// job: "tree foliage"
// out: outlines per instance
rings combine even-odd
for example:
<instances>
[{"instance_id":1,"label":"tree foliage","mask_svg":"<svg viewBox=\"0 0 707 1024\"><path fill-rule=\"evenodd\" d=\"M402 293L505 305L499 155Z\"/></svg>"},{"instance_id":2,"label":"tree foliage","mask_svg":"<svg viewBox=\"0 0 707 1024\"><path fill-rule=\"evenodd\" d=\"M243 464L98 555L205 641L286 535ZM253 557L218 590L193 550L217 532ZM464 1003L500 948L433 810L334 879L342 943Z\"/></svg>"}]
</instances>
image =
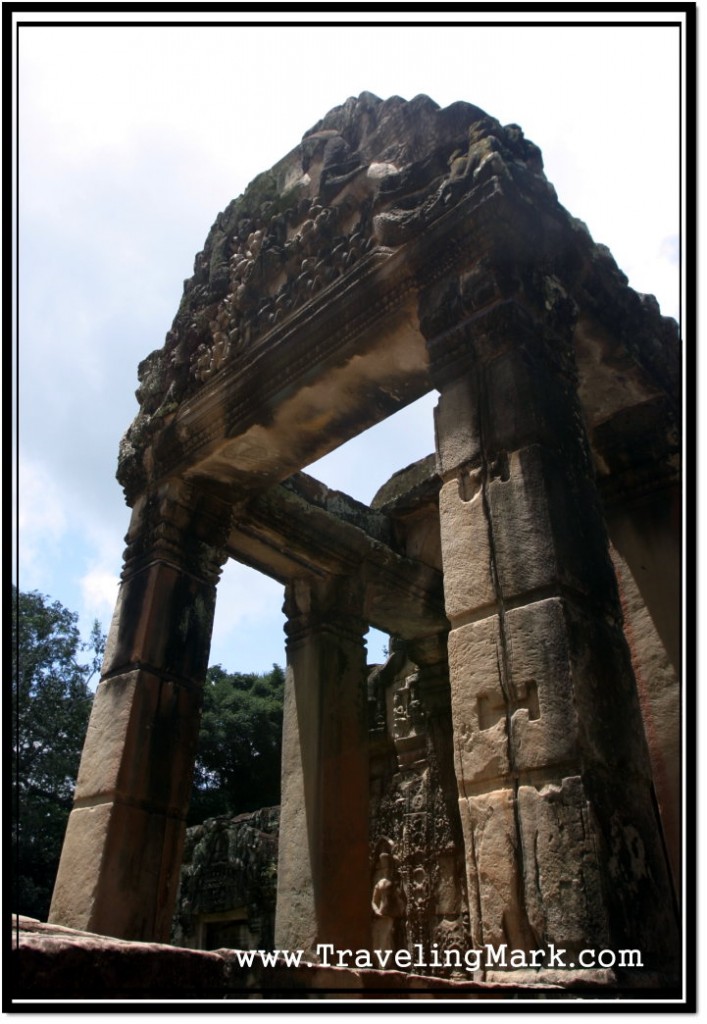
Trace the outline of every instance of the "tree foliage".
<instances>
[{"instance_id":1,"label":"tree foliage","mask_svg":"<svg viewBox=\"0 0 707 1024\"><path fill-rule=\"evenodd\" d=\"M38 592L23 593L12 587L12 780L15 868L13 910L46 920L92 701L89 680L100 667L105 640L96 621L89 640L83 644L77 625L77 615ZM89 653L88 664L81 656Z\"/></svg>"},{"instance_id":2,"label":"tree foliage","mask_svg":"<svg viewBox=\"0 0 707 1024\"><path fill-rule=\"evenodd\" d=\"M282 719L284 684L284 672L277 664L266 674L227 673L219 664L209 669L205 685L203 709L189 819L190 824L221 815L230 816L279 803Z\"/></svg>"}]
</instances>

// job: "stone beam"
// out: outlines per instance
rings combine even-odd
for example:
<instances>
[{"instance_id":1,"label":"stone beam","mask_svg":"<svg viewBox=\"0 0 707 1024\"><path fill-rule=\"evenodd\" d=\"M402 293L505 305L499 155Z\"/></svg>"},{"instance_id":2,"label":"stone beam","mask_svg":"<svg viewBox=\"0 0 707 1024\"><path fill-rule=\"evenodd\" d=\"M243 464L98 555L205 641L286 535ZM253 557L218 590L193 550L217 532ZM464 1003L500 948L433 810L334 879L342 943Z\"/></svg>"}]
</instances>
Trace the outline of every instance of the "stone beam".
<instances>
[{"instance_id":1,"label":"stone beam","mask_svg":"<svg viewBox=\"0 0 707 1024\"><path fill-rule=\"evenodd\" d=\"M404 262L393 258L389 250L380 249L361 260L361 264L347 274L345 288L327 289L271 333L235 367L205 384L193 400L180 407L155 440L152 449L153 467L158 475L183 472L194 477L240 483L248 491L278 482L425 394L431 386L427 372L427 353L417 325L415 282Z\"/></svg>"},{"instance_id":2,"label":"stone beam","mask_svg":"<svg viewBox=\"0 0 707 1024\"><path fill-rule=\"evenodd\" d=\"M285 484L274 487L250 501L241 513L236 512L227 544L229 555L253 566L284 583L302 576L324 579L334 576L361 576L364 588L363 612L369 624L385 632L409 638L433 635L449 628L444 609L441 573L435 568L400 554L394 547L392 524L387 516L326 487L305 474L298 474Z\"/></svg>"},{"instance_id":3,"label":"stone beam","mask_svg":"<svg viewBox=\"0 0 707 1024\"><path fill-rule=\"evenodd\" d=\"M368 243L371 247L350 270L267 331L258 342L210 378L186 401L171 400L168 391L156 412L146 417L144 395L162 387L170 371L153 369L148 358L142 366L142 410L121 446L119 477L130 504L150 480L176 475L240 485L248 493L281 481L431 390L428 353L418 319L419 289L433 287L459 262L488 247L490 237L499 231L509 233L515 210L507 210L507 197L495 178L485 179L452 209L436 214L422 237L412 228L378 226ZM170 357L173 364L181 358L175 350Z\"/></svg>"}]
</instances>

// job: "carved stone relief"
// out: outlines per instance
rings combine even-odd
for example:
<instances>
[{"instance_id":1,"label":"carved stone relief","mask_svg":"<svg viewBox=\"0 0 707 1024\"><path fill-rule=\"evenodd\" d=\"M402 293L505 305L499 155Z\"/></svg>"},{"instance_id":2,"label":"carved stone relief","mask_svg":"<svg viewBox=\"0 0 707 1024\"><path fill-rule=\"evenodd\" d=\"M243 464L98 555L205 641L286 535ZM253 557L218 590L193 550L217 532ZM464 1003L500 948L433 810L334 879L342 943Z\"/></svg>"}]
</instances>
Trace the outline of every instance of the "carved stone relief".
<instances>
[{"instance_id":1,"label":"carved stone relief","mask_svg":"<svg viewBox=\"0 0 707 1024\"><path fill-rule=\"evenodd\" d=\"M241 940L249 934L252 944L271 949L273 943L279 815L279 807L264 809L230 819L212 819L188 829L181 872L171 939L174 944L194 948L216 948L208 944L208 931L224 936L224 924L238 923Z\"/></svg>"},{"instance_id":2,"label":"carved stone relief","mask_svg":"<svg viewBox=\"0 0 707 1024\"><path fill-rule=\"evenodd\" d=\"M433 964L436 951L468 948L468 920L465 908L464 858L456 802L445 800L439 759L451 759L451 722L448 681L437 680L433 692L425 691L419 666L411 662L400 644L384 667L374 670L369 680L369 704L372 714L372 761L370 839L374 891L383 876L400 892L396 900L397 914L391 931L398 949L406 949L419 959L421 952ZM371 948L379 948L381 929L374 916ZM433 969L435 973L445 973L442 967Z\"/></svg>"}]
</instances>

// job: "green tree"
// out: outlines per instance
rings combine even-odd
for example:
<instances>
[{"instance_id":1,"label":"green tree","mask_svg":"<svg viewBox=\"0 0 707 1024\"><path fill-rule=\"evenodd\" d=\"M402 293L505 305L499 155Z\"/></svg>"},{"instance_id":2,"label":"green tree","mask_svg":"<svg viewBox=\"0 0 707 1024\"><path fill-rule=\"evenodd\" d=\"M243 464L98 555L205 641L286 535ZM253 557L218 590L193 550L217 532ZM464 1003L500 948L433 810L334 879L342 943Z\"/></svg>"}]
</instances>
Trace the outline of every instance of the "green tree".
<instances>
[{"instance_id":1,"label":"green tree","mask_svg":"<svg viewBox=\"0 0 707 1024\"><path fill-rule=\"evenodd\" d=\"M39 592L21 593L13 584L12 593L12 769L14 874L13 910L46 920L92 701L89 680L99 668L105 643L99 624L95 622L88 642L82 643L77 624L77 615ZM88 664L80 659L88 653Z\"/></svg>"},{"instance_id":2,"label":"green tree","mask_svg":"<svg viewBox=\"0 0 707 1024\"><path fill-rule=\"evenodd\" d=\"M268 674L227 673L219 664L208 669L204 693L204 702L188 824L198 823L210 817L229 816L277 804L280 800L280 775L284 672L276 664Z\"/></svg>"}]
</instances>

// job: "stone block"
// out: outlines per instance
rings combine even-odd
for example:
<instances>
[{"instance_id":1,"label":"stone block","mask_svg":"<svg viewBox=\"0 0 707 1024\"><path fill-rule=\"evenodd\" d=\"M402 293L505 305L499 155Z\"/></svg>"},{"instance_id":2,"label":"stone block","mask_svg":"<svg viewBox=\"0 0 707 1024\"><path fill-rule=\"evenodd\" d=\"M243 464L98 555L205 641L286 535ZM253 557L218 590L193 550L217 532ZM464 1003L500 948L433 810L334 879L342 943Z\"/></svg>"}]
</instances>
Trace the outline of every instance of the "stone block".
<instances>
[{"instance_id":1,"label":"stone block","mask_svg":"<svg viewBox=\"0 0 707 1024\"><path fill-rule=\"evenodd\" d=\"M174 674L203 682L208 664L215 600L215 588L168 564L155 563L122 582L103 663L103 675L140 665L158 667Z\"/></svg>"},{"instance_id":2,"label":"stone block","mask_svg":"<svg viewBox=\"0 0 707 1024\"><path fill-rule=\"evenodd\" d=\"M511 721L512 762L516 771L539 769L558 764L578 763L578 728L573 686L573 674L562 603L560 599L549 599L509 611L505 617L510 685L513 695Z\"/></svg>"},{"instance_id":3,"label":"stone block","mask_svg":"<svg viewBox=\"0 0 707 1024\"><path fill-rule=\"evenodd\" d=\"M549 599L506 612L504 620L505 652L502 648L500 619L496 615L452 630L448 640L452 711L456 743L457 773L460 783L477 784L483 780L506 778L513 771L520 772L579 762L579 733L573 685L573 667L562 602L558 599Z\"/></svg>"},{"instance_id":4,"label":"stone block","mask_svg":"<svg viewBox=\"0 0 707 1024\"><path fill-rule=\"evenodd\" d=\"M477 390L470 376L466 375L446 386L435 409L435 429L438 472L443 475L454 471L463 464L481 462L481 443L479 421L479 410Z\"/></svg>"},{"instance_id":5,"label":"stone block","mask_svg":"<svg viewBox=\"0 0 707 1024\"><path fill-rule=\"evenodd\" d=\"M159 941L167 941L170 934L185 832L184 821L121 803L114 803L112 807L98 889L100 895L90 927L101 934L137 939L155 938Z\"/></svg>"},{"instance_id":6,"label":"stone block","mask_svg":"<svg viewBox=\"0 0 707 1024\"><path fill-rule=\"evenodd\" d=\"M511 948L531 948L528 944L531 940L521 900L521 880L518 837L515 816L515 797L513 788L503 788L482 795L460 800L460 810L466 849L473 852L472 857L467 854L467 867L472 946L491 945L496 948L507 942Z\"/></svg>"},{"instance_id":7,"label":"stone block","mask_svg":"<svg viewBox=\"0 0 707 1024\"><path fill-rule=\"evenodd\" d=\"M69 817L48 919L70 927L89 928L95 912L96 902L100 892L99 882L105 847L108 840L112 804L102 803L88 807L74 807ZM91 875L84 869L86 864L91 865Z\"/></svg>"},{"instance_id":8,"label":"stone block","mask_svg":"<svg viewBox=\"0 0 707 1024\"><path fill-rule=\"evenodd\" d=\"M661 839L654 794L648 784L633 778L626 772L622 777L608 772L586 773L584 785L598 824L594 831L597 854L601 864L603 884L615 947L640 948L645 966L650 970L669 974L678 968L682 950L678 935L679 916L676 896L671 886L667 858Z\"/></svg>"},{"instance_id":9,"label":"stone block","mask_svg":"<svg viewBox=\"0 0 707 1024\"><path fill-rule=\"evenodd\" d=\"M488 487L488 500L492 524L493 555L500 588L506 602L537 589L568 587L593 599L611 599L615 594L615 584L609 558L605 531L589 481L579 479L573 471L557 454L542 446L534 445L510 454L494 468Z\"/></svg>"},{"instance_id":10,"label":"stone block","mask_svg":"<svg viewBox=\"0 0 707 1024\"><path fill-rule=\"evenodd\" d=\"M71 813L49 917L51 921L85 929L101 934L137 940L152 938L164 942L169 937L185 830L183 821L146 811L138 807L112 802L77 808Z\"/></svg>"},{"instance_id":11,"label":"stone block","mask_svg":"<svg viewBox=\"0 0 707 1024\"><path fill-rule=\"evenodd\" d=\"M499 621L496 615L461 627L450 633L448 643L453 728L454 729L456 770L461 793L464 787L485 780L507 779L510 769L507 726L507 705L501 681L501 659Z\"/></svg>"},{"instance_id":12,"label":"stone block","mask_svg":"<svg viewBox=\"0 0 707 1024\"><path fill-rule=\"evenodd\" d=\"M451 621L486 608L495 610L496 595L491 569L491 555L488 520L483 500L481 470L461 469L458 478L443 485L439 498L440 530L444 568L445 611Z\"/></svg>"},{"instance_id":13,"label":"stone block","mask_svg":"<svg viewBox=\"0 0 707 1024\"><path fill-rule=\"evenodd\" d=\"M528 346L503 352L484 367L485 398L483 432L488 451L513 451L534 443L541 443L558 448L567 444L569 430L577 429L577 423L573 415L573 395L568 380L548 358L542 355L537 344L532 351Z\"/></svg>"},{"instance_id":14,"label":"stone block","mask_svg":"<svg viewBox=\"0 0 707 1024\"><path fill-rule=\"evenodd\" d=\"M190 795L200 716L201 694L195 689L139 670L102 681L94 701L78 777L75 797L76 801L113 797L142 803L146 806L180 816L186 814Z\"/></svg>"},{"instance_id":15,"label":"stone block","mask_svg":"<svg viewBox=\"0 0 707 1024\"><path fill-rule=\"evenodd\" d=\"M78 774L74 798L78 802L100 796L105 797L116 793L125 751L125 747L132 730L136 688L141 672L134 671L102 682L97 689L93 702Z\"/></svg>"},{"instance_id":16,"label":"stone block","mask_svg":"<svg viewBox=\"0 0 707 1024\"><path fill-rule=\"evenodd\" d=\"M549 942L575 953L584 948L602 949L612 947L602 888L600 866L597 860L596 826L581 777L562 778L561 783L546 785L539 789L532 786L520 786L518 792L518 814L522 839L524 901L530 924L541 946Z\"/></svg>"},{"instance_id":17,"label":"stone block","mask_svg":"<svg viewBox=\"0 0 707 1024\"><path fill-rule=\"evenodd\" d=\"M127 588L122 584L118 589L113 613L106 640L101 671L101 676L107 675L111 671L121 665L124 655L121 649L124 645L121 641L121 635L124 630L122 622L124 598L127 594Z\"/></svg>"},{"instance_id":18,"label":"stone block","mask_svg":"<svg viewBox=\"0 0 707 1024\"><path fill-rule=\"evenodd\" d=\"M650 762L636 684L620 620L609 616L601 617L572 602L565 602L564 609L567 638L573 675L573 686L579 731L579 739L585 763L592 765L594 771L606 773L610 777L622 777L625 786L630 780L640 780L641 785L651 785Z\"/></svg>"},{"instance_id":19,"label":"stone block","mask_svg":"<svg viewBox=\"0 0 707 1024\"><path fill-rule=\"evenodd\" d=\"M493 528L493 550L500 588L505 600L547 586L558 587L561 575L548 505L547 463L539 446L511 453L502 474L488 483L488 499Z\"/></svg>"}]
</instances>

